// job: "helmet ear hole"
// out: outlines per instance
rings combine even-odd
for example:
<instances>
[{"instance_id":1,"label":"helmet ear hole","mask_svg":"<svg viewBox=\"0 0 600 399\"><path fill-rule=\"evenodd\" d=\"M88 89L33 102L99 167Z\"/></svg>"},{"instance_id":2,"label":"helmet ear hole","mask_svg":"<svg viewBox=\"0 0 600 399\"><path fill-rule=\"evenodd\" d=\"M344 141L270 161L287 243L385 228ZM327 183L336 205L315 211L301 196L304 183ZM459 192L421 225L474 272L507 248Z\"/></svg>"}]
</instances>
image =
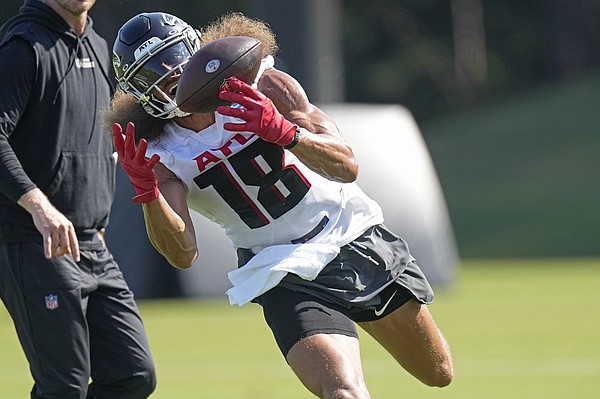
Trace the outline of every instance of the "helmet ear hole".
<instances>
[{"instance_id":1,"label":"helmet ear hole","mask_svg":"<svg viewBox=\"0 0 600 399\"><path fill-rule=\"evenodd\" d=\"M151 115L160 118L168 119L178 116L185 116L190 115L180 111L174 102L167 95L165 99L156 98L155 93L159 83L173 74L173 70L181 71L183 67L200 46L200 32L176 16L161 12L138 14L125 23L119 30L117 37L113 46L113 65L120 89L133 95L147 112Z\"/></svg>"}]
</instances>

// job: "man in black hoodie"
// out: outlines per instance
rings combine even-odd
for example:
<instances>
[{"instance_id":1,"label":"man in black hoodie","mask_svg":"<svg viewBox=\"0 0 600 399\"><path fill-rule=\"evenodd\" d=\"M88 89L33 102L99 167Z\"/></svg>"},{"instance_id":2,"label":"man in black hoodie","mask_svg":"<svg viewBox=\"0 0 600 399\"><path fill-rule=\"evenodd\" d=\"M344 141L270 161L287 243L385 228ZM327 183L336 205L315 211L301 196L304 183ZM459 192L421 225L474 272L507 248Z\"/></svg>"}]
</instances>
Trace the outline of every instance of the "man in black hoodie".
<instances>
[{"instance_id":1,"label":"man in black hoodie","mask_svg":"<svg viewBox=\"0 0 600 399\"><path fill-rule=\"evenodd\" d=\"M123 398L132 399L149 397L156 385L155 371L144 327L132 294L117 264L105 245L102 233L107 224L115 187L115 164L110 136L102 131L100 112L108 103L112 92L110 56L106 42L93 29L88 13L96 0L25 0L19 14L2 27L0 37L0 296L12 318L35 382L30 398Z\"/></svg>"}]
</instances>

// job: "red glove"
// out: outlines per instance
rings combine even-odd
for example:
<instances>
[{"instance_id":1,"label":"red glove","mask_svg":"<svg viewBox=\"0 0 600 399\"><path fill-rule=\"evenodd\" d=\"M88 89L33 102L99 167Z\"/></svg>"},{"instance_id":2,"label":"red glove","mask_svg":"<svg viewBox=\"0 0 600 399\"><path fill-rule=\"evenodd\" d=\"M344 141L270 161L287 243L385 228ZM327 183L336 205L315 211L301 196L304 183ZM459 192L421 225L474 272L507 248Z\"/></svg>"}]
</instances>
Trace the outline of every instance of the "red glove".
<instances>
[{"instance_id":1,"label":"red glove","mask_svg":"<svg viewBox=\"0 0 600 399\"><path fill-rule=\"evenodd\" d=\"M136 203L148 203L159 197L158 182L157 177L153 169L155 165L160 159L159 155L155 154L148 160L145 157L147 146L147 140L141 139L136 149L134 135L135 127L133 123L129 122L126 129L126 135L123 137L122 127L117 123L113 124L112 129L114 144L122 166L129 177L132 184L137 194L132 201Z\"/></svg>"},{"instance_id":2,"label":"red glove","mask_svg":"<svg viewBox=\"0 0 600 399\"><path fill-rule=\"evenodd\" d=\"M231 131L245 131L252 132L264 140L284 147L294 142L297 126L284 118L276 108L271 100L262 93L245 83L234 77L228 79L223 89L218 96L223 100L239 104L245 108L235 108L228 106L221 106L216 109L220 114L237 118L244 120L246 123L224 123L224 129Z\"/></svg>"}]
</instances>

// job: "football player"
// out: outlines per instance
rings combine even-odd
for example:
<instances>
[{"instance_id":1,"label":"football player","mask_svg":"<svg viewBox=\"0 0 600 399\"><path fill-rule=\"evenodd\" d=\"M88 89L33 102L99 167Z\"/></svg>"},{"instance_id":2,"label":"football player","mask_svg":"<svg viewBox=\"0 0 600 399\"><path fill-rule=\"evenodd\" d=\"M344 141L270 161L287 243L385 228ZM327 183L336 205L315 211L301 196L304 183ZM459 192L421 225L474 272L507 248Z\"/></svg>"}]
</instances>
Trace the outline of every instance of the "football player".
<instances>
[{"instance_id":1,"label":"football player","mask_svg":"<svg viewBox=\"0 0 600 399\"><path fill-rule=\"evenodd\" d=\"M253 85L230 78L218 96L231 104L205 114L182 114L174 102L184 51L188 60L195 47L193 35L182 28L186 23L168 13L143 13L123 24L114 45L114 65L122 93L115 97L107 119L113 127L114 141L121 163L137 193L134 202L141 203L150 240L175 268L189 268L199 256L196 240L211 240L194 230L189 208L221 225L237 250L240 267L228 274L233 286L227 293L231 304L242 305L251 302L260 304L282 354L302 383L315 395L322 398L370 398L361 364L357 325L374 337L408 372L429 386L447 386L453 378L453 366L449 347L426 306L433 301L433 291L408 248L407 243L385 227L381 208L357 186L358 163L349 145L343 139L333 119L310 102L302 86L293 77L273 67L276 46L273 34L266 24L238 13L224 15L202 30L200 42L238 34L256 38L266 43L265 58Z\"/></svg>"}]
</instances>

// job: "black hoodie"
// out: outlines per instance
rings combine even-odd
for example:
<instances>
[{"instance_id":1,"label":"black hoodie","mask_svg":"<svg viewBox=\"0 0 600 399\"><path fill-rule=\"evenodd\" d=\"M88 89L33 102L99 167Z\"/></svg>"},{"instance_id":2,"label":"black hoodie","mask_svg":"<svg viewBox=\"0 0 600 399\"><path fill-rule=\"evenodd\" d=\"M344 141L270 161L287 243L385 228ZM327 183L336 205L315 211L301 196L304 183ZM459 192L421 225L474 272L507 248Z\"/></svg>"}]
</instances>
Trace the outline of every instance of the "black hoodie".
<instances>
[{"instance_id":1,"label":"black hoodie","mask_svg":"<svg viewBox=\"0 0 600 399\"><path fill-rule=\"evenodd\" d=\"M50 200L74 225L80 240L85 240L107 224L115 187L115 163L110 135L102 130L101 111L108 106L112 90L110 78L111 64L107 43L93 29L89 18L83 35L79 38L64 20L48 6L37 0L26 0L19 13L0 29L0 243L27 240L38 240L42 237L36 230L30 215L16 203L23 194L35 187L40 188Z\"/></svg>"}]
</instances>

